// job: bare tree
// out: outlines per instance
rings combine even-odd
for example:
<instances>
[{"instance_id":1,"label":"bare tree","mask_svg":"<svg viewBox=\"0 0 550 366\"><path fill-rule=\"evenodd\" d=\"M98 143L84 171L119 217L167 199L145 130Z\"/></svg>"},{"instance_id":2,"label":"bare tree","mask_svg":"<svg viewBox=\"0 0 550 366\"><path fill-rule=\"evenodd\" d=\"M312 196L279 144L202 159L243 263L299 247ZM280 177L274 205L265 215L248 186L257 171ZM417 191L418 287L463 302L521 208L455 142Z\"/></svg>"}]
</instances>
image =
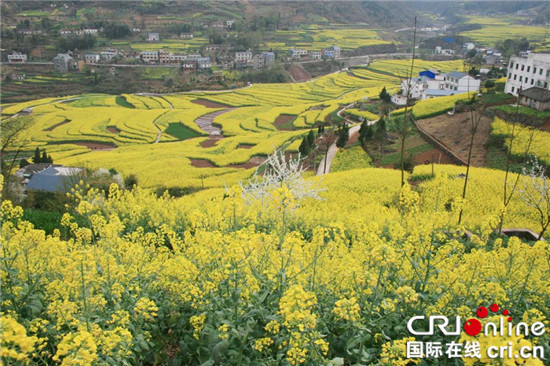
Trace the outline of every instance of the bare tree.
<instances>
[{"instance_id":1,"label":"bare tree","mask_svg":"<svg viewBox=\"0 0 550 366\"><path fill-rule=\"evenodd\" d=\"M513 123L506 123L507 133L507 138L509 142L506 155L506 161L505 174L503 188L503 208L500 214L498 228L498 233L502 232L506 210L513 197L519 182L521 176L521 172L517 172L515 179L510 180L510 173L512 156L512 152L518 139L519 135L523 134L528 129L519 122L519 97L516 105L516 109ZM529 136L525 145L523 148L523 155L524 161L528 157L535 133L535 129L529 129Z\"/></svg>"},{"instance_id":2,"label":"bare tree","mask_svg":"<svg viewBox=\"0 0 550 366\"><path fill-rule=\"evenodd\" d=\"M461 196L463 200L466 198L467 191L467 187L469 180L471 163L474 144L476 135L482 119L484 113L486 109L486 105L481 103L477 103L475 100L471 100L468 108L470 112L470 126L469 124L470 139L467 162L463 188ZM458 224L461 223L463 215L463 208L462 206L459 213Z\"/></svg>"},{"instance_id":3,"label":"bare tree","mask_svg":"<svg viewBox=\"0 0 550 366\"><path fill-rule=\"evenodd\" d=\"M4 178L4 189L3 196L12 198L9 191L12 190L11 177L15 164L19 158L22 151L27 147L30 140L28 132L29 127L33 124L33 117L30 115L20 116L15 116L1 121L1 142L0 153L2 160L1 167Z\"/></svg>"},{"instance_id":4,"label":"bare tree","mask_svg":"<svg viewBox=\"0 0 550 366\"><path fill-rule=\"evenodd\" d=\"M537 158L534 155L527 167L523 167L522 171L523 175L520 180L520 185L517 190L520 198L527 206L532 208L538 213L540 228L538 240L542 240L543 236L550 224L550 180L547 175L545 167L539 163Z\"/></svg>"},{"instance_id":5,"label":"bare tree","mask_svg":"<svg viewBox=\"0 0 550 366\"><path fill-rule=\"evenodd\" d=\"M414 21L413 38L412 53L412 57L410 71L407 76L406 87L406 101L404 113L403 118L403 127L401 133L401 147L400 151L401 173L401 186L404 186L405 182L405 145L407 134L408 127L407 122L408 114L408 108L410 100L411 86L412 80L412 76L414 68L416 40L416 27L417 19L415 16Z\"/></svg>"}]
</instances>

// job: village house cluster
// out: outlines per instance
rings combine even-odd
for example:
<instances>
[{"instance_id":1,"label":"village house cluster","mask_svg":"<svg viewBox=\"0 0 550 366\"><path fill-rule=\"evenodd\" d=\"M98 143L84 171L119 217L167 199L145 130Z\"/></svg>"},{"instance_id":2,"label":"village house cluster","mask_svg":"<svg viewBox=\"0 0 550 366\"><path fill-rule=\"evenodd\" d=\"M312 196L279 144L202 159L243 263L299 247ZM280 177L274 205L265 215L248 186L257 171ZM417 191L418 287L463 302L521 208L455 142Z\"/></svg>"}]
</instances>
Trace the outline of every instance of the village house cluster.
<instances>
[{"instance_id":1,"label":"village house cluster","mask_svg":"<svg viewBox=\"0 0 550 366\"><path fill-rule=\"evenodd\" d=\"M292 48L289 50L288 57L289 60L298 60L307 59L311 60L332 59L337 59L341 57L341 50L339 46L334 45L328 48L325 48L320 51L308 50L296 48Z\"/></svg>"},{"instance_id":2,"label":"village house cluster","mask_svg":"<svg viewBox=\"0 0 550 366\"><path fill-rule=\"evenodd\" d=\"M420 72L418 76L410 79L403 79L401 82L401 93L392 96L392 102L398 105L405 105L407 98L407 91L408 89L409 99L422 100L430 99L435 97L448 96L462 93L471 92L479 93L481 81L463 72L454 71L444 74L437 70L430 69Z\"/></svg>"}]
</instances>

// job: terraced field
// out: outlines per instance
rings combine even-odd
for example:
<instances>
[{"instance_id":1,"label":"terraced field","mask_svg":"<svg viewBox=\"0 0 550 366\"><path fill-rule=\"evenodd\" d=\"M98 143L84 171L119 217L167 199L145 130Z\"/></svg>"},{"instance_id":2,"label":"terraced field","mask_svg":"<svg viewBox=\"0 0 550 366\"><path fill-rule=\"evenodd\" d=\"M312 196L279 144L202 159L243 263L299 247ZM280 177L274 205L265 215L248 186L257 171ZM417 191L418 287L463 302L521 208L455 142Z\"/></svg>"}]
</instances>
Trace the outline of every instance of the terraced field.
<instances>
[{"instance_id":1,"label":"terraced field","mask_svg":"<svg viewBox=\"0 0 550 366\"><path fill-rule=\"evenodd\" d=\"M547 39L550 32L550 28L542 26L528 26L523 23L528 20L524 17L514 16L491 17L471 16L468 23L479 24L483 25L481 29L462 32L461 35L472 38L476 42L488 46L494 46L496 42L501 42L507 39L515 39L526 38L530 41L540 42ZM538 52L548 51L550 48L548 45L539 45L537 51Z\"/></svg>"},{"instance_id":2,"label":"terraced field","mask_svg":"<svg viewBox=\"0 0 550 366\"><path fill-rule=\"evenodd\" d=\"M56 162L67 165L112 168L124 174L136 174L142 187L154 187L159 185L184 187L193 186L217 187L233 184L250 176L266 155L283 146L288 146L290 151L296 151L302 136L314 126L324 122L343 105L368 98L376 98L384 85L390 91L398 90L399 80L395 75L407 61L385 61L373 63L369 69L359 69L327 75L304 83L280 84L256 84L248 88L218 92L201 92L160 95L143 95L131 94L115 95L93 94L36 100L29 102L3 106L2 118L11 118L22 110L30 111L34 121L28 131L32 141L28 145L29 154L37 147L46 148ZM457 68L458 62L418 63L418 71L430 66L447 71Z\"/></svg>"}]
</instances>

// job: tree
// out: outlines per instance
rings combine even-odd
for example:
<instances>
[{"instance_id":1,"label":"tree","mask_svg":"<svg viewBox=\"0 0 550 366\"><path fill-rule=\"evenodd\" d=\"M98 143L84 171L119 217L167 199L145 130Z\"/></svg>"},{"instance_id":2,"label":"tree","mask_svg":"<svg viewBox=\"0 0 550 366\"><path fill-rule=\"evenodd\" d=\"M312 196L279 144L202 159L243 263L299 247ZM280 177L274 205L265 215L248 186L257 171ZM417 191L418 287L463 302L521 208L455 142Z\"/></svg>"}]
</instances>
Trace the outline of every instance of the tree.
<instances>
[{"instance_id":1,"label":"tree","mask_svg":"<svg viewBox=\"0 0 550 366\"><path fill-rule=\"evenodd\" d=\"M470 141L466 169L462 194L462 199L465 200L467 191L467 186L469 181L471 162L475 137L477 133L479 127L484 113L487 106L484 104L478 103L475 98L475 95L473 95L471 100L466 104L466 108L469 110L470 114L470 132ZM458 224L460 225L462 220L463 214L463 205L459 212Z\"/></svg>"},{"instance_id":2,"label":"tree","mask_svg":"<svg viewBox=\"0 0 550 366\"><path fill-rule=\"evenodd\" d=\"M403 127L401 133L401 146L400 150L401 174L401 186L405 186L405 166L406 162L405 149L405 145L407 134L408 127L407 124L408 113L410 113L408 107L410 100L410 96L412 77L414 66L416 46L416 27L417 19L415 15L414 21L413 42L412 53L412 57L410 70L407 76L406 95L406 101L405 108L403 116Z\"/></svg>"},{"instance_id":3,"label":"tree","mask_svg":"<svg viewBox=\"0 0 550 366\"><path fill-rule=\"evenodd\" d=\"M37 164L41 162L40 150L39 147L36 147L33 158L32 160L34 164Z\"/></svg>"},{"instance_id":4,"label":"tree","mask_svg":"<svg viewBox=\"0 0 550 366\"><path fill-rule=\"evenodd\" d=\"M529 207L533 208L537 213L539 217L540 229L538 237L538 241L542 239L545 232L550 225L550 180L547 175L545 167L539 163L537 158L533 155L527 167L523 167L522 171L523 175L518 189L518 193L522 201Z\"/></svg>"},{"instance_id":5,"label":"tree","mask_svg":"<svg viewBox=\"0 0 550 366\"><path fill-rule=\"evenodd\" d=\"M345 147L349 139L349 128L347 124L343 124L340 128L338 132L338 138L336 144L337 147L341 148Z\"/></svg>"},{"instance_id":6,"label":"tree","mask_svg":"<svg viewBox=\"0 0 550 366\"><path fill-rule=\"evenodd\" d=\"M379 95L380 100L384 102L389 103L391 102L391 96L387 91L385 87L383 87L383 88Z\"/></svg>"},{"instance_id":7,"label":"tree","mask_svg":"<svg viewBox=\"0 0 550 366\"><path fill-rule=\"evenodd\" d=\"M308 156L310 152L309 144L307 138L308 137L304 137L301 142L301 143L299 147L299 151L301 156Z\"/></svg>"},{"instance_id":8,"label":"tree","mask_svg":"<svg viewBox=\"0 0 550 366\"><path fill-rule=\"evenodd\" d=\"M108 38L112 39L121 38L125 37L130 34L130 29L128 25L124 23L113 22L109 22L103 25L103 35Z\"/></svg>"},{"instance_id":9,"label":"tree","mask_svg":"<svg viewBox=\"0 0 550 366\"><path fill-rule=\"evenodd\" d=\"M310 149L313 149L315 145L315 135L313 131L314 130L310 130L310 131L307 136L308 146L309 144Z\"/></svg>"}]
</instances>

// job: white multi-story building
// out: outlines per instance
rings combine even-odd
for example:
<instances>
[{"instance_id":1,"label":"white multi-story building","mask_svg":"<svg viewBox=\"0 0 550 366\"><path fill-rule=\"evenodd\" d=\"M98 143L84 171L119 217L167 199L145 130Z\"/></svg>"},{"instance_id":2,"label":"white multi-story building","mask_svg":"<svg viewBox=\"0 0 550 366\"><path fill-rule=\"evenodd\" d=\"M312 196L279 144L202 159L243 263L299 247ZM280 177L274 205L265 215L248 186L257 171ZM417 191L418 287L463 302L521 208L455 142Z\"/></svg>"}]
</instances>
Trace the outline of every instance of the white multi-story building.
<instances>
[{"instance_id":1,"label":"white multi-story building","mask_svg":"<svg viewBox=\"0 0 550 366\"><path fill-rule=\"evenodd\" d=\"M322 54L321 51L309 51L309 58L313 59L314 60L320 60L322 58Z\"/></svg>"},{"instance_id":2,"label":"white multi-story building","mask_svg":"<svg viewBox=\"0 0 550 366\"><path fill-rule=\"evenodd\" d=\"M480 89L480 80L474 78L470 76L465 73L456 71L453 71L444 75L444 80L445 84L444 88L445 90L454 91L456 94L468 92L478 92Z\"/></svg>"},{"instance_id":3,"label":"white multi-story building","mask_svg":"<svg viewBox=\"0 0 550 366\"><path fill-rule=\"evenodd\" d=\"M235 52L235 61L240 62L247 62L251 61L253 56L252 52L248 51L244 51L246 52Z\"/></svg>"},{"instance_id":4,"label":"white multi-story building","mask_svg":"<svg viewBox=\"0 0 550 366\"><path fill-rule=\"evenodd\" d=\"M505 92L517 96L519 90L525 90L534 86L550 90L550 54L531 53L524 57L511 57L509 62L508 71L508 75L505 87Z\"/></svg>"},{"instance_id":5,"label":"white multi-story building","mask_svg":"<svg viewBox=\"0 0 550 366\"><path fill-rule=\"evenodd\" d=\"M111 60L119 56L118 50L109 48L104 51L100 52L100 54L101 58L107 60Z\"/></svg>"},{"instance_id":6,"label":"white multi-story building","mask_svg":"<svg viewBox=\"0 0 550 366\"><path fill-rule=\"evenodd\" d=\"M304 57L307 57L308 53L308 51L304 49L297 49L293 48L289 50L289 54L290 58L297 59Z\"/></svg>"},{"instance_id":7,"label":"white multi-story building","mask_svg":"<svg viewBox=\"0 0 550 366\"><path fill-rule=\"evenodd\" d=\"M94 54L85 54L85 63L95 63L99 62L100 58L100 55L96 53L92 53Z\"/></svg>"},{"instance_id":8,"label":"white multi-story building","mask_svg":"<svg viewBox=\"0 0 550 366\"><path fill-rule=\"evenodd\" d=\"M27 62L27 55L20 52L18 52L14 51L11 55L8 55L8 62L12 63L16 63Z\"/></svg>"},{"instance_id":9,"label":"white multi-story building","mask_svg":"<svg viewBox=\"0 0 550 366\"><path fill-rule=\"evenodd\" d=\"M140 56L143 62L149 63L153 63L158 61L159 60L159 56L158 51L144 51L140 53Z\"/></svg>"}]
</instances>

